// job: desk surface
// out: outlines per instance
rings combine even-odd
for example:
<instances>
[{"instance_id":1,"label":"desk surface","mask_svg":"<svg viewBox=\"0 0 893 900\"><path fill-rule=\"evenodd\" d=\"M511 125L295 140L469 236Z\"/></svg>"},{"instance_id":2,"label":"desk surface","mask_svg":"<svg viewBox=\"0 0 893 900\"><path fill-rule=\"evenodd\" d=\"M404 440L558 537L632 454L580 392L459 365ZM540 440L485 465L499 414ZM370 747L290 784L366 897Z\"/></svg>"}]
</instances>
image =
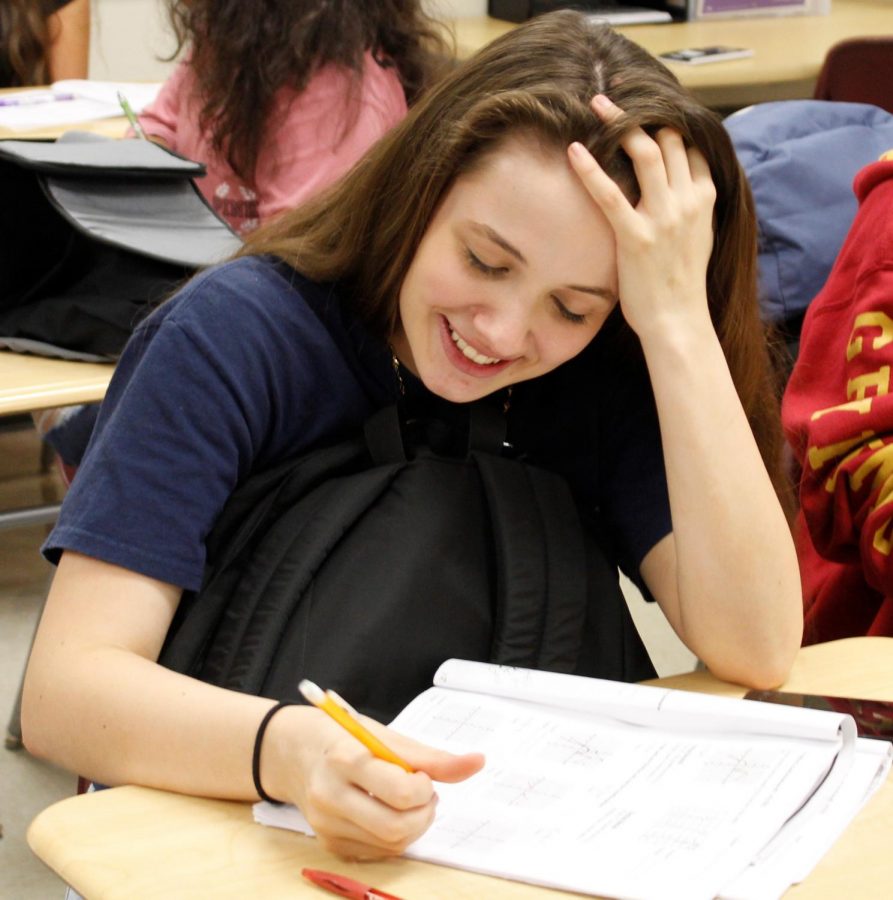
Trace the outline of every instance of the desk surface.
<instances>
[{"instance_id":1,"label":"desk surface","mask_svg":"<svg viewBox=\"0 0 893 900\"><path fill-rule=\"evenodd\" d=\"M39 814L29 829L28 839L33 851L63 878L91 900L138 900L148 898L324 897L320 890L304 882L299 873L303 865L339 871L406 898L538 900L576 896L403 859L370 864L347 864L325 852L309 837L253 824L249 804L193 798L138 787L124 787L63 800ZM803 884L791 889L786 898L886 898L893 876L889 842L893 829L893 774ZM893 638L857 638L803 649L785 688L893 700ZM740 697L744 690L700 672L658 681L665 686Z\"/></svg>"},{"instance_id":2,"label":"desk surface","mask_svg":"<svg viewBox=\"0 0 893 900\"><path fill-rule=\"evenodd\" d=\"M129 124L124 116L94 120L82 123L67 124L63 126L48 126L40 128L22 131L0 126L0 139L55 139L62 133L69 130L84 130L114 138L123 137ZM0 95L13 94L31 88L0 88Z\"/></svg>"},{"instance_id":3,"label":"desk surface","mask_svg":"<svg viewBox=\"0 0 893 900\"><path fill-rule=\"evenodd\" d=\"M832 0L830 14L825 16L792 16L713 20L657 25L624 26L617 29L655 54L679 48L726 44L751 48L756 52L752 58L697 66L675 65L671 67L683 83L710 107L729 109L764 101L811 97L817 75L828 49L840 40L860 36L893 34L893 2L889 0ZM506 21L480 16L453 20L458 54L462 59L516 26ZM128 122L122 117L75 126L113 137L123 136ZM66 128L48 128L22 133L0 128L0 137L33 138L56 138Z\"/></svg>"},{"instance_id":4,"label":"desk surface","mask_svg":"<svg viewBox=\"0 0 893 900\"><path fill-rule=\"evenodd\" d=\"M818 72L827 51L836 42L850 37L893 34L893 3L888 0L832 0L830 15L750 18L620 27L616 29L655 54L680 48L727 44L750 48L756 52L752 58L695 66L671 65L672 72L707 105L721 108L739 107L758 102L811 97ZM516 27L511 23L486 17L457 19L456 39L459 57L466 57L496 37Z\"/></svg>"},{"instance_id":5,"label":"desk surface","mask_svg":"<svg viewBox=\"0 0 893 900\"><path fill-rule=\"evenodd\" d=\"M103 398L114 368L113 364L75 362L15 353L8 351L0 351L0 415L8 415L54 407L99 401Z\"/></svg>"}]
</instances>

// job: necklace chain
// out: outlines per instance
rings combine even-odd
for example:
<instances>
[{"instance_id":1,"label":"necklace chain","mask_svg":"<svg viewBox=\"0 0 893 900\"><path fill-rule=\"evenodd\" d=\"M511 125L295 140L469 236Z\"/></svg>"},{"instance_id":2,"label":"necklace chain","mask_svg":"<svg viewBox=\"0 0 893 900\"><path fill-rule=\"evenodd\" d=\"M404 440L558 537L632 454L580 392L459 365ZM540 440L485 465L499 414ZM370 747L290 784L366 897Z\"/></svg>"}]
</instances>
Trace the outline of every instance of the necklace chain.
<instances>
[{"instance_id":1,"label":"necklace chain","mask_svg":"<svg viewBox=\"0 0 893 900\"><path fill-rule=\"evenodd\" d=\"M404 383L401 372L401 366L400 362L392 348L391 349L391 363L395 376L400 396L405 397L406 392Z\"/></svg>"},{"instance_id":2,"label":"necklace chain","mask_svg":"<svg viewBox=\"0 0 893 900\"><path fill-rule=\"evenodd\" d=\"M393 349L394 348L390 348L391 356L391 364L396 380L400 396L405 398L406 390L401 371L401 364ZM505 397L503 404L503 413L507 414L511 408L512 394L513 387L510 385L506 388Z\"/></svg>"}]
</instances>

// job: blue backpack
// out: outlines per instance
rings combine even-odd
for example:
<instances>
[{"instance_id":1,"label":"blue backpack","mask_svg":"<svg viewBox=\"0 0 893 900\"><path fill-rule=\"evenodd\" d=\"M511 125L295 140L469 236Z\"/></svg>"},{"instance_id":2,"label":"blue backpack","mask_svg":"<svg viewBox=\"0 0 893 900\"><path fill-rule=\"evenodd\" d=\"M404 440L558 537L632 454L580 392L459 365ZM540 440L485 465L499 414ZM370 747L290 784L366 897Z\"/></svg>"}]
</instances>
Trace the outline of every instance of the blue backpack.
<instances>
[{"instance_id":1,"label":"blue backpack","mask_svg":"<svg viewBox=\"0 0 893 900\"><path fill-rule=\"evenodd\" d=\"M855 215L857 204L851 185L857 172L893 146L893 115L880 108L868 104L799 100L766 103L746 108L724 120L753 192L758 216L760 304L763 318L796 340L805 310L824 284Z\"/></svg>"}]
</instances>

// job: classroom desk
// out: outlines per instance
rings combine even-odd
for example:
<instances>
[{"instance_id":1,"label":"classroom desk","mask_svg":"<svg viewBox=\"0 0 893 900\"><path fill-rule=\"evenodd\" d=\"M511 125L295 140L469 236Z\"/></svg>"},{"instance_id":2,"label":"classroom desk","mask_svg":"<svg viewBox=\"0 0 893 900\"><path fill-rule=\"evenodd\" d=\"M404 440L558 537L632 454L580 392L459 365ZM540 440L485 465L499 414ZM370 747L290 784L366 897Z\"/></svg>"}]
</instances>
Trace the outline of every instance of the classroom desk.
<instances>
[{"instance_id":1,"label":"classroom desk","mask_svg":"<svg viewBox=\"0 0 893 900\"><path fill-rule=\"evenodd\" d=\"M47 408L102 401L115 366L111 363L88 363L55 359L0 350L0 416L35 411Z\"/></svg>"},{"instance_id":2,"label":"classroom desk","mask_svg":"<svg viewBox=\"0 0 893 900\"><path fill-rule=\"evenodd\" d=\"M70 130L87 131L109 137L116 138L123 137L129 125L125 116L119 116L78 123L70 123L63 126L49 126L25 131L15 130L0 126L0 139L14 139L18 140L33 139L57 139L62 132ZM31 88L0 88L0 95L13 94Z\"/></svg>"},{"instance_id":3,"label":"classroom desk","mask_svg":"<svg viewBox=\"0 0 893 900\"><path fill-rule=\"evenodd\" d=\"M86 363L47 358L0 350L0 416L32 412L47 408L102 401L114 368L113 364ZM0 530L55 521L59 511L59 503L0 511Z\"/></svg>"},{"instance_id":4,"label":"classroom desk","mask_svg":"<svg viewBox=\"0 0 893 900\"><path fill-rule=\"evenodd\" d=\"M0 139L31 140L54 140L66 131L85 131L111 138L123 138L129 126L128 120L124 116L87 121L82 123L70 123L63 126L46 126L41 128L25 131L13 130L8 128L0 127Z\"/></svg>"},{"instance_id":5,"label":"classroom desk","mask_svg":"<svg viewBox=\"0 0 893 900\"><path fill-rule=\"evenodd\" d=\"M540 900L578 896L403 859L363 864L344 863L321 849L311 837L253 824L250 804L194 798L139 787L122 787L63 800L40 813L29 828L28 841L36 855L90 900L139 900L143 898L252 897L280 898L328 896L301 878L300 867L307 866L342 872L407 899ZM788 892L788 898L888 898L893 872L889 843L893 828L893 774L805 881ZM785 688L893 700L893 638L856 638L802 649ZM739 697L744 689L717 681L704 671L657 681L666 686Z\"/></svg>"},{"instance_id":6,"label":"classroom desk","mask_svg":"<svg viewBox=\"0 0 893 900\"><path fill-rule=\"evenodd\" d=\"M757 102L812 97L816 77L828 49L839 41L850 37L893 34L893 3L888 0L832 0L830 15L750 18L618 27L619 31L655 54L679 48L726 44L750 48L756 52L752 58L697 66L671 65L672 72L708 106L723 109L739 108ZM464 58L495 38L515 27L512 23L487 17L457 18L455 28L458 55Z\"/></svg>"},{"instance_id":7,"label":"classroom desk","mask_svg":"<svg viewBox=\"0 0 893 900\"><path fill-rule=\"evenodd\" d=\"M889 0L832 0L830 14L825 16L787 16L713 20L654 25L623 26L616 29L655 54L680 48L724 44L746 47L755 50L753 58L696 66L670 66L682 82L708 106L725 110L765 101L811 97L818 72L829 48L840 40L852 37L893 34L893 2ZM492 40L516 27L513 23L485 16L451 19L459 58L466 58ZM0 129L0 137L33 138L55 138L62 131L75 127L114 137L122 137L127 127L127 120L121 117L61 128L47 128L25 133Z\"/></svg>"}]
</instances>

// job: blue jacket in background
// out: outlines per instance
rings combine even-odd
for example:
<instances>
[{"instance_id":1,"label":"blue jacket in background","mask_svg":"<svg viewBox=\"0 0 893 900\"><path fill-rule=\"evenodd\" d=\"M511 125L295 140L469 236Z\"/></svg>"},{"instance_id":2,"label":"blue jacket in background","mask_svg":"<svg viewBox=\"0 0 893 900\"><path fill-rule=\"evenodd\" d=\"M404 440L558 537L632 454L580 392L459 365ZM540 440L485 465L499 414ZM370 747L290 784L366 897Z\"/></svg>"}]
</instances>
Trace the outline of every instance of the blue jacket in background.
<instances>
[{"instance_id":1,"label":"blue jacket in background","mask_svg":"<svg viewBox=\"0 0 893 900\"><path fill-rule=\"evenodd\" d=\"M824 284L858 208L852 186L857 171L893 147L893 115L873 105L810 100L767 102L743 109L724 120L753 191L758 216L760 303L764 320L774 323L797 321Z\"/></svg>"}]
</instances>

